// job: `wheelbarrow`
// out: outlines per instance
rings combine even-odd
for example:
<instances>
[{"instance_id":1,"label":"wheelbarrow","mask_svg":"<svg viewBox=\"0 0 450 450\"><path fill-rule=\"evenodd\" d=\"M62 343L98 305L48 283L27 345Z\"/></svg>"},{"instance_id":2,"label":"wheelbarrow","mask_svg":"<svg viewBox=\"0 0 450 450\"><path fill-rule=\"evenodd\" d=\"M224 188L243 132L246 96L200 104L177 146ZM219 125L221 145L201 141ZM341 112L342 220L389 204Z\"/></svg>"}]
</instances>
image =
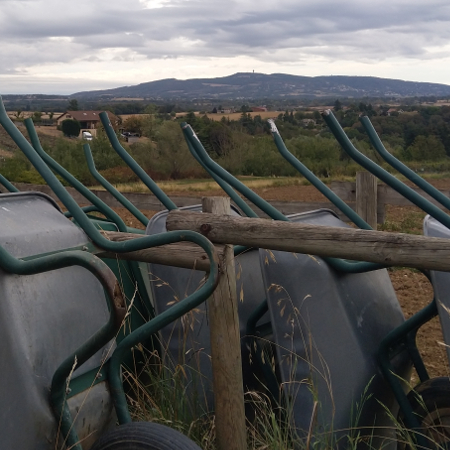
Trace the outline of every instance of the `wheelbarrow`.
<instances>
[{"instance_id":1,"label":"wheelbarrow","mask_svg":"<svg viewBox=\"0 0 450 450\"><path fill-rule=\"evenodd\" d=\"M393 368L389 361L393 348L398 347L402 340L404 346L408 347L412 359L422 381L429 378L415 344L415 335L417 328L436 315L436 304L434 300L430 305L416 315L412 319L389 334L381 345L379 357L381 366L385 375L389 382L397 399L402 406L403 422L412 428L419 428L420 424L417 420L416 413L424 411L423 404L417 400L417 396L413 392L407 399L398 380L393 374ZM355 213L350 210L350 214L342 207L342 203L333 198L334 194L330 192L321 182L287 151L273 123L272 124L272 132L280 153L317 187L325 195L339 208L361 227L368 229L369 227L359 219L354 217ZM424 398L431 410L432 399L436 400L440 388L442 394L447 391L448 381L442 379L426 381L417 391L424 393ZM196 139L192 139L191 150L193 146L197 144L198 152L202 157L210 171L214 170L217 176L219 174L239 189L239 182L235 180L221 168L211 160L204 150L199 147ZM435 213L436 209L418 196L412 195L412 199L429 208L430 212ZM439 283L435 279L433 283L437 296L440 289ZM240 192L246 195L246 186L240 186ZM431 445L428 441L419 438L422 444ZM446 220L446 216L441 214L441 220ZM271 215L270 208L264 211ZM440 272L441 277L448 275ZM258 207L263 203L259 199ZM353 148L351 152L357 152ZM439 237L440 234L433 234Z\"/></svg>"},{"instance_id":2,"label":"wheelbarrow","mask_svg":"<svg viewBox=\"0 0 450 450\"><path fill-rule=\"evenodd\" d=\"M114 213L68 172L58 164L48 155L44 151L41 147L33 126L32 122L27 122L26 125L35 150L39 155L51 168L75 187L86 197L107 217L114 219L120 231L131 231L123 226L120 220L114 217ZM56 184L54 191L61 201L68 207L69 213L84 230L92 235L92 225L104 230L108 222L101 222L98 226L95 220L86 221L85 216L80 216L77 208L73 204L73 199L69 198L66 192ZM16 131L10 127L11 133L16 139L16 142L22 150L31 161L35 161L35 167L51 187L55 186L54 176L45 169L45 164L39 163L37 156L26 142L24 142L22 136L18 136ZM163 292L160 288L151 299L151 305L155 307L157 314L167 311L173 298L173 290ZM173 325L161 328L158 338L158 342L164 339L166 335L169 339L167 341L174 341L173 334ZM207 388L205 389L207 398L207 407L211 408L212 400L211 376L207 376L206 379ZM168 363L168 359L173 356L162 345L163 360ZM194 286L190 293L194 293L199 287L192 282L192 271L186 270L183 272L191 274L191 286ZM202 281L203 275L197 271L194 276L197 282ZM189 293L184 292L184 285L177 299L185 298ZM179 277L172 281L176 288L180 286ZM181 329L183 328L182 321L180 320L174 324ZM198 310L205 311L204 305L199 305L196 309L196 315ZM196 354L195 359L204 361L205 358ZM249 377L254 381L256 376L252 371ZM208 332L208 328L201 327L202 333ZM170 208L172 202L167 197L167 203ZM106 247L101 247L106 251L112 243L110 242ZM188 390L192 389L193 383L188 383ZM177 344L176 357L179 357L179 348ZM161 190L160 199L164 200L164 194ZM245 270L243 272L242 279L246 279ZM245 264L245 267L251 268L252 264ZM246 254L242 258L248 258L251 254ZM130 327L134 330L135 324L131 323ZM96 245L103 245L99 240ZM169 354L169 358L165 357L164 353ZM156 269L152 271L152 277L154 274ZM178 269L178 273L182 272L182 269ZM242 346L245 351L247 346ZM244 370L244 373L249 373L249 371ZM200 372L196 367L196 373ZM208 368L209 366L209 355L208 358ZM154 285L152 289L157 289ZM250 304L249 300L246 305ZM95 238L99 239L99 235ZM157 282L153 284L161 284ZM174 363L177 364L178 360Z\"/></svg>"},{"instance_id":3,"label":"wheelbarrow","mask_svg":"<svg viewBox=\"0 0 450 450\"><path fill-rule=\"evenodd\" d=\"M187 391L190 396L202 398L206 410L213 411L212 370L210 356L209 324L206 315L206 305L201 305L186 319L180 320L161 330L162 353L164 360L169 367L183 366L188 378ZM242 340L241 350L242 354L244 388L248 390L261 389L260 380L262 376L254 365L250 364L250 347L246 334L246 324L249 317L265 298L265 293L259 269L259 256L258 251L237 246L235 247L237 279L237 292L247 300L239 303L239 317ZM201 272L154 264L148 264L148 270L150 277L151 296L157 313L161 313L170 307L167 301L168 296L179 299L196 291L202 278ZM166 232L165 224L167 212L177 208L175 204L157 185L126 151L121 145L106 114L101 112L100 117L108 138L117 153L149 189L167 208L151 218L146 227L146 235L153 235ZM201 211L201 204L180 209ZM240 198L237 203L239 207L247 206ZM241 214L239 209L232 208L232 214ZM106 183L104 188L111 188Z\"/></svg>"},{"instance_id":4,"label":"wheelbarrow","mask_svg":"<svg viewBox=\"0 0 450 450\"><path fill-rule=\"evenodd\" d=\"M293 403L295 427L299 430L308 431L317 399L320 405L317 415L317 428L323 431L334 427L336 440L345 435L352 426L352 412L366 391L372 398L366 402L358 423L362 428L377 419L377 430L384 430L381 434L395 446L395 435L392 431L392 424L385 411L374 398L378 397L396 415L396 403L392 392L383 377L377 363L377 354L380 341L393 330L404 323L404 319L388 276L385 270L378 270L383 266L367 263L358 263L333 259L325 259L283 252L272 252L273 259L260 249L261 258L260 265L265 285L280 379L286 401ZM232 186L275 220L288 220L319 225L347 227L333 212L324 210L295 215L287 218L233 177L210 158L189 126L183 123L183 130L188 141L207 168ZM410 365L408 356L399 352L393 371L401 378L407 378ZM329 345L333 335L344 336L345 346L337 352L335 347ZM358 328L358 318L367 318L362 328ZM294 326L286 317L297 317ZM327 310L332 311L329 317L323 312ZM359 367L354 372L350 367ZM312 379L311 384L303 382Z\"/></svg>"},{"instance_id":5,"label":"wheelbarrow","mask_svg":"<svg viewBox=\"0 0 450 450\"><path fill-rule=\"evenodd\" d=\"M281 220L288 220L286 218L268 204L261 199L260 199L252 193L247 193L246 188L239 184L239 182L228 175L223 175L223 169L219 167L207 157L206 153L200 148L194 155L199 162L202 162L205 168L208 168L208 162L216 168L216 172L209 171L214 174L216 180L222 181L222 185L230 187L229 186L230 183L242 193L244 193L258 204L263 210L274 218ZM339 261L333 262L341 265L351 272L366 271L369 269L377 269L381 267L371 264L358 264L350 263L343 261ZM304 217L299 217L299 220L308 220L313 223L322 224L326 223L326 220L330 220L329 219L326 214L322 214L322 217L314 217L309 213L309 217L302 215ZM164 227L165 215L167 213L160 213L161 218L157 217L154 222L160 221L161 223L159 231L163 231ZM382 332L375 340L374 348L377 349L379 340L381 340L387 333ZM266 311L265 307L264 302L261 302L260 307L255 310L255 314ZM196 341L197 346L194 345L194 348L201 348L205 343L204 339L200 338L197 343ZM196 144L196 141L193 142L188 139L188 144L192 152ZM292 380L292 376L289 372L289 366L288 366L286 377L285 375L285 380ZM165 279L172 279L177 276L174 274L168 274ZM108 126L108 122L104 123L106 129L110 130L110 134L112 135L112 128ZM174 351L180 347L177 341L175 346L174 344ZM392 297L395 299L394 306L396 301L393 291L387 295L394 296ZM113 143L116 136L111 136L110 135L110 139ZM324 278L325 279L329 280L330 278L329 274L326 274ZM378 287L380 284L383 285L383 282L373 283ZM325 419L326 422L331 423L330 417ZM219 177L217 171L223 176L223 180ZM301 419L296 418L296 422L299 423ZM251 211L248 215L253 215L255 214ZM272 317L272 322L278 320ZM120 145L117 141L115 148ZM348 420L349 415L346 416L345 420ZM251 321L255 319L255 317L251 317ZM409 365L403 362L405 367ZM285 349L290 347L285 345ZM345 417L343 413L341 419ZM380 315L379 320L383 319ZM291 266L291 264L287 264L286 266ZM362 282L363 285L368 283ZM338 224L342 226L342 222ZM282 335L281 331L278 335ZM284 273L281 274L285 277ZM123 149L119 150L123 152ZM202 159L203 156L206 159ZM330 402L329 398L327 402ZM349 411L347 408L347 414ZM332 221L328 223L333 223ZM229 195L232 196L232 193ZM289 353L292 355L292 352ZM279 358L280 360L283 358ZM360 392L362 391L360 388ZM273 328L273 322L272 325Z\"/></svg>"},{"instance_id":6,"label":"wheelbarrow","mask_svg":"<svg viewBox=\"0 0 450 450\"><path fill-rule=\"evenodd\" d=\"M409 393L407 398L399 389L398 382L391 374L391 369L384 354L380 359L385 375L393 386L397 385L395 392L402 410L401 419L411 430L419 430L417 437L419 444L427 447L438 445L448 446L449 439L449 431L445 429L448 421L448 395L450 384L447 377L431 379L417 355L415 359L419 364L415 366L420 379L420 384ZM357 151L345 134L330 110L326 111L323 115L325 121L347 154L366 169L405 197L428 214L424 221L424 235L434 237L450 237L450 217L439 208ZM440 320L445 342L449 343L450 326L448 305L449 300L447 295L450 279L446 272L430 271L427 275L433 286L435 297L432 303L410 319L411 324L415 323L416 327L411 329L411 340L424 320L429 320L438 314ZM375 149L385 161L422 189L432 198L448 209L450 201L440 192L387 152L367 117L361 117L361 121ZM400 333L395 332L389 337L394 341L400 337ZM383 350L389 350L388 338L382 345ZM447 352L450 358L448 347Z\"/></svg>"},{"instance_id":7,"label":"wheelbarrow","mask_svg":"<svg viewBox=\"0 0 450 450\"><path fill-rule=\"evenodd\" d=\"M374 363L372 359L378 348L379 341L391 330L397 327L403 321L403 317L400 311L391 286L389 290L389 281L386 280L386 273L382 279L377 279L372 276L375 274L359 274L359 282L354 278L349 284L353 284L353 286L344 288L345 295L348 295L346 289L353 290L352 297L358 297L358 293L364 292L366 294L365 290L370 291L374 297L376 291L372 286L377 286L379 296L389 298L386 302L386 309L382 312L377 303L373 299L365 302L361 301L359 306L355 308L361 310L369 305L372 300L373 305L377 304L377 309L379 314L378 321L382 323L387 310L387 315L394 318L393 323L386 324L386 329L380 331L379 335L374 336L373 342L369 344L368 348L372 348L372 355L366 358L362 358L362 366L367 367L361 371L366 374L360 376L360 380L365 380L357 385L356 392L359 388L359 393L363 392L366 386L364 382L369 383L372 376ZM229 187L230 184L238 190L243 191L263 209L274 217L280 220L288 220L285 217L264 201L251 193L247 192L238 181L228 175L222 175L221 168L216 166L216 172L211 172L215 175L215 179L222 183L223 186ZM291 341L287 344L283 340L283 336L286 336L286 329L283 329L284 321L280 320L280 310L275 308L271 316L271 326L273 331L277 326L278 332L274 331L275 338L279 342L275 342L275 346L282 347L288 350L291 356L297 352L301 355L301 349L293 349ZM342 397L347 397L344 399L340 397L339 401L343 407L341 408L339 420L337 427L348 428L351 420L351 408L358 399L352 398L349 394L348 384L339 391L344 392L348 395L343 394ZM300 411L301 406L297 408L297 417L295 417L296 425L300 428L306 429L306 427L309 423L310 415L307 414L312 406L311 401L308 403L303 400L311 399L311 392L301 392L303 396L295 394L295 398L302 400L298 405L303 404L303 411ZM272 281L278 277L278 281L283 285L286 281L286 273L285 268L295 266L295 262L289 261L282 261L284 254L280 252L280 256L276 257L278 266L280 270L273 279L265 278L263 272L263 279L266 292L262 291L267 295L271 295L268 285L270 280L270 285L276 284ZM329 423L336 422L335 418L330 417L331 403L335 400L330 393L327 384L330 380L322 377L323 384L320 386L322 391L328 392L321 400L326 414L322 414L321 423ZM319 214L315 213L311 213L306 215L299 215L295 220L303 220L318 224L323 224L325 223L343 226L343 222L337 221L336 217L329 217L329 213L320 212ZM335 264L340 264L351 272L367 271L369 269L380 269L379 265L355 263L351 263L344 261L336 261ZM162 212L150 220L147 230L157 229L159 231L165 231L165 220L167 213ZM171 281L166 284L170 286L166 288L172 290L172 284L181 278L178 270L170 268L163 276L158 276L158 279L167 280ZM103 124L114 147L119 154L123 154L124 150L118 142L105 116ZM292 370L292 357L290 363L287 362L286 354L283 354L277 359L286 361L283 381L285 384L290 383L293 385ZM191 343L194 350L207 347L207 335L196 334L195 339L192 339ZM265 307L266 303L260 300L264 297L260 294L255 298L259 299L259 304L258 308L254 309L253 314L250 316L250 320L255 320L254 314L263 313L267 311ZM334 304L336 296L336 288L331 287L329 293L323 292L315 294L325 298L328 296L330 304ZM173 339L174 331L171 331L173 347L170 352L174 354L181 349L186 349L179 339ZM402 372L402 376L406 376L409 365L405 360L405 356L398 358L397 364L402 368L397 373ZM298 271L287 270L297 275L302 272L308 274L308 264L311 260L306 259L299 267ZM204 166L208 167L207 162L202 157L206 158L204 150L200 148L194 155L199 162L203 162ZM327 281L327 283L322 282L320 286L328 284L333 287L333 282L329 283L333 278L333 274L326 272L322 274L322 279ZM314 325L317 330L323 330L319 324L323 319L319 311L316 311L317 315L315 319ZM345 327L348 323L348 311L341 310L341 317L347 317L344 321L344 331L348 332L348 328ZM303 373L299 370L295 375L300 379L304 378L305 372L305 367L302 367ZM195 148L196 140L187 140L191 151ZM263 268L266 263L267 254L264 259L260 255L260 261L258 265ZM355 350L358 346L358 342L354 342L358 338L354 338L352 350L348 350L355 355ZM387 425L387 414L379 420L380 425ZM302 340L302 336L295 336L295 340L298 347L301 345L300 341ZM379 286L388 286L388 291L380 293ZM271 304L279 304L280 299L273 295L274 299ZM316 268L313 266L309 268L313 274L317 274ZM372 422L373 416L362 419L361 424L365 420ZM378 391L387 392L389 391L384 387L378 387ZM199 329L205 326L204 321L199 320ZM342 360L334 363L336 367L342 366ZM298 279L294 284L295 289L301 293L298 287ZM276 271L272 266L269 275L273 275ZM342 284L342 280L334 281L334 284ZM392 395L388 395L386 401L392 400ZM321 376L316 376L315 384L321 382L317 380ZM314 294L314 289L310 289L307 285L306 288ZM308 386L304 385L303 391L308 390ZM389 432L389 437L393 440L392 432ZM182 283L183 288L186 284L186 278ZM251 209L248 215L255 215ZM217 174L217 170L223 177L223 179ZM192 277L192 274L186 274L186 277ZM320 355L325 351L321 347ZM292 391L288 394L294 398ZM342 298L338 301L343 305ZM318 353L316 353L314 358L318 358ZM395 409L395 404L389 406ZM139 170L132 169L138 174ZM368 283L368 279L372 281L372 284ZM306 372L309 372L310 368L306 368ZM392 309L397 312L392 314ZM164 288L164 282L160 287ZM305 343L303 339L303 347L305 347ZM202 368L206 374L205 367ZM340 295L338 292L337 296L342 295L342 291ZM130 167L134 162L130 162ZM300 256L296 254L296 259ZM309 408L304 408L306 404ZM244 317L241 313L240 318ZM377 379L374 384L379 382ZM328 412L328 417L322 417L327 415ZM352 389L355 387L353 383ZM311 294L304 294L307 296ZM243 327L241 324L241 331ZM350 384L355 380L353 379ZM350 331L350 335L353 333ZM333 382L337 384L334 380Z\"/></svg>"},{"instance_id":8,"label":"wheelbarrow","mask_svg":"<svg viewBox=\"0 0 450 450\"><path fill-rule=\"evenodd\" d=\"M217 257L214 248L203 236L190 232L166 233L162 236L147 236L123 243L111 242L103 237L65 190L23 137L6 119L3 109L0 113L0 122L32 162L46 177L53 190L59 193L63 202L86 233L66 218L52 201L41 194L21 193L1 195L0 260L3 294L2 341L1 351L11 370L2 371L3 389L0 395L2 399L2 438L6 448L49 449L61 444L69 448L88 449L99 435L117 421L126 425L101 438L92 449L120 448L121 443L128 442L134 448L197 448L194 444L174 432L153 424L132 424L122 384L120 371L121 363L132 347L147 340L159 330L204 301L212 293L218 278ZM123 324L126 308L117 280L107 266L92 254L96 248L108 248L115 254L182 240L186 240L200 245L210 257L210 272L203 286L169 310L131 332L115 347L114 340ZM68 271L68 266L82 266ZM48 391L54 415L51 414Z\"/></svg>"},{"instance_id":9,"label":"wheelbarrow","mask_svg":"<svg viewBox=\"0 0 450 450\"><path fill-rule=\"evenodd\" d=\"M76 226L66 219L51 199L40 193L1 194L0 199L1 230L0 235L0 258L3 298L1 315L2 356L9 369L2 371L2 436L4 448L39 449L53 449L58 440L71 448L89 448L99 435L113 426L117 418L123 423L123 411L115 413L113 403L127 413L126 404L121 403L120 396L124 396L119 373L121 359L130 347L143 340L178 314L174 310L137 329L116 347L114 343L126 312L125 305L118 282L107 266L91 254L78 248L89 245L86 235ZM123 429L125 435L142 434L151 446L141 448L156 448L158 436L162 439L162 432L156 425L154 438L146 436L152 433L153 425L133 425ZM205 293L192 295L182 307L181 315L211 294L213 284L211 279ZM179 449L187 442L175 433L175 440L179 439ZM49 389L54 418L47 398ZM116 389L109 392L107 383ZM34 225L31 229L28 224L33 220ZM110 439L117 439L115 431ZM92 448L106 448L99 444ZM99 442L107 442L107 436Z\"/></svg>"}]
</instances>

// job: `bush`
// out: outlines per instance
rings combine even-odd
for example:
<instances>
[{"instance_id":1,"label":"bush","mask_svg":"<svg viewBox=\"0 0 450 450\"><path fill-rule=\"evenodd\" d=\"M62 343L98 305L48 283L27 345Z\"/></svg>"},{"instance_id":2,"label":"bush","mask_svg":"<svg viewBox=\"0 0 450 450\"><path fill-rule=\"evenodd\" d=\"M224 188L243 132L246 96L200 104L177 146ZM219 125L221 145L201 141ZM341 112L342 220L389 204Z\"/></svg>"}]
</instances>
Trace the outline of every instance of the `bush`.
<instances>
[{"instance_id":1,"label":"bush","mask_svg":"<svg viewBox=\"0 0 450 450\"><path fill-rule=\"evenodd\" d=\"M0 166L0 170L3 176L4 176L10 181L15 182L19 182L35 184L45 184L44 180L34 168L25 156L20 152L16 152L13 157L5 159Z\"/></svg>"},{"instance_id":2,"label":"bush","mask_svg":"<svg viewBox=\"0 0 450 450\"><path fill-rule=\"evenodd\" d=\"M110 168L100 171L100 174L112 184L120 184L125 183L136 182L140 180L138 178L134 173L129 167L122 167L118 166L116 167Z\"/></svg>"},{"instance_id":3,"label":"bush","mask_svg":"<svg viewBox=\"0 0 450 450\"><path fill-rule=\"evenodd\" d=\"M78 137L80 133L81 127L80 123L76 120L71 119L67 119L61 122L61 129L65 136L74 137Z\"/></svg>"}]
</instances>

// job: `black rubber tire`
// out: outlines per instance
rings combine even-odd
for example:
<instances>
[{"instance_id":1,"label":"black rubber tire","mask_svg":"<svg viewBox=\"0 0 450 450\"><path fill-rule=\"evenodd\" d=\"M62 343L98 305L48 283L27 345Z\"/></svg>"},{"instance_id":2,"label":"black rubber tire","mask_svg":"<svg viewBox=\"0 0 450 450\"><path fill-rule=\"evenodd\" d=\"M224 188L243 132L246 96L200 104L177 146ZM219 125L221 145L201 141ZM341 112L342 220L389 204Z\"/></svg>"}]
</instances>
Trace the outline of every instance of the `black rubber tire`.
<instances>
[{"instance_id":1,"label":"black rubber tire","mask_svg":"<svg viewBox=\"0 0 450 450\"><path fill-rule=\"evenodd\" d=\"M424 434L430 441L430 448L439 448L450 449L450 379L447 377L436 377L425 381L408 394L408 400L410 401L413 412L418 418L421 425L419 432ZM402 422L402 416L398 417ZM408 446L403 448L410 448Z\"/></svg>"},{"instance_id":2,"label":"black rubber tire","mask_svg":"<svg viewBox=\"0 0 450 450\"><path fill-rule=\"evenodd\" d=\"M202 450L194 442L181 433L166 426L155 423L145 422L134 422L122 425L115 429L106 433L96 441L91 450Z\"/></svg>"}]
</instances>

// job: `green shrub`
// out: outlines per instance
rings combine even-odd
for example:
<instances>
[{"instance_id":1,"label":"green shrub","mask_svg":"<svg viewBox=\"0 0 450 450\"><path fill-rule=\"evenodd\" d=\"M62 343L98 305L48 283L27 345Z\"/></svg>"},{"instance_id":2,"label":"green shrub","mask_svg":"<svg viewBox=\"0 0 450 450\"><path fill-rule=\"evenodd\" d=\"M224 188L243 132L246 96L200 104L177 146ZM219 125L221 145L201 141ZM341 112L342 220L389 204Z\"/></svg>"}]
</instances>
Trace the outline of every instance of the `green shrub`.
<instances>
[{"instance_id":1,"label":"green shrub","mask_svg":"<svg viewBox=\"0 0 450 450\"><path fill-rule=\"evenodd\" d=\"M80 133L81 127L80 123L76 120L72 119L67 119L61 122L61 129L65 136L74 137L78 137Z\"/></svg>"},{"instance_id":2,"label":"green shrub","mask_svg":"<svg viewBox=\"0 0 450 450\"><path fill-rule=\"evenodd\" d=\"M6 177L10 181L15 182L19 182L35 184L45 184L43 179L24 155L20 152L15 152L14 156L6 159L1 163L0 168L2 175Z\"/></svg>"}]
</instances>

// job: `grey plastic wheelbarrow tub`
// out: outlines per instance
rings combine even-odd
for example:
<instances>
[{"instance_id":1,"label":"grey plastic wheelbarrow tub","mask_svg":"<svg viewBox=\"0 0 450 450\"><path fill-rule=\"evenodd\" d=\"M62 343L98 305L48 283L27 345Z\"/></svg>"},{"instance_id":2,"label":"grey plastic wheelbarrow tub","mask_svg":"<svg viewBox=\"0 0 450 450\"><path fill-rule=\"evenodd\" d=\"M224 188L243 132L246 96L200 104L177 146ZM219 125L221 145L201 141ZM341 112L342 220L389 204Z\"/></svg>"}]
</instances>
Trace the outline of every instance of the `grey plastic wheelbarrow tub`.
<instances>
[{"instance_id":1,"label":"grey plastic wheelbarrow tub","mask_svg":"<svg viewBox=\"0 0 450 450\"><path fill-rule=\"evenodd\" d=\"M109 314L102 286L92 274L80 267L72 267L35 275L23 276L9 274L0 269L0 358L2 365L0 372L0 432L2 449L41 450L52 450L59 447L55 441L58 428L49 404L50 385L53 374L63 360L95 333L108 320ZM51 198L39 193L0 194L0 244L14 256L19 258L58 250L87 243L87 238L83 231L64 216ZM79 393L68 400L73 418L77 417L75 425L87 449L98 436L115 423L115 415L105 383L99 383L88 392ZM74 377L100 366L107 357L110 343L73 373Z\"/></svg>"},{"instance_id":2,"label":"grey plastic wheelbarrow tub","mask_svg":"<svg viewBox=\"0 0 450 450\"><path fill-rule=\"evenodd\" d=\"M434 289L438 312L440 322L445 344L446 344L447 356L450 362L450 349L449 345L450 341L450 272L430 271L431 281ZM435 219L428 215L424 218L423 225L424 236L444 238L450 239L450 230Z\"/></svg>"},{"instance_id":3,"label":"grey plastic wheelbarrow tub","mask_svg":"<svg viewBox=\"0 0 450 450\"><path fill-rule=\"evenodd\" d=\"M386 269L359 274L341 274L332 269L320 258L308 255L252 249L236 258L237 288L241 334L243 341L244 380L249 380L254 366L245 365L245 359L248 355L244 340L247 320L254 309L267 297L269 312L260 322L270 322L273 334L265 337L274 343L280 384L285 402L292 405L294 423L300 435L305 434L310 425L316 399L319 406L316 410L316 433L325 432L331 429L343 431L335 433L336 438L350 434L348 428L356 426L377 427L376 432L384 446L391 442L390 448L396 447L396 438L392 423L385 406L395 417L398 409L390 387L383 377L377 363L377 353L381 339L405 321ZM178 321L163 331L162 335L166 343L167 356L175 365L186 361L195 366L200 373L196 388L205 391L211 403L212 380L210 360L209 328L205 308L197 310L194 316ZM196 288L201 278L193 271L170 268L151 264L149 268L155 307L158 311L167 309L167 293L183 297ZM290 221L325 226L349 227L330 210L318 210L289 216ZM408 379L411 365L407 354L401 354L393 362L396 373L403 378ZM167 211L163 211L150 220L146 233L151 234L164 231ZM357 404L361 405L360 418L357 424ZM364 391L369 398L363 401Z\"/></svg>"}]
</instances>

